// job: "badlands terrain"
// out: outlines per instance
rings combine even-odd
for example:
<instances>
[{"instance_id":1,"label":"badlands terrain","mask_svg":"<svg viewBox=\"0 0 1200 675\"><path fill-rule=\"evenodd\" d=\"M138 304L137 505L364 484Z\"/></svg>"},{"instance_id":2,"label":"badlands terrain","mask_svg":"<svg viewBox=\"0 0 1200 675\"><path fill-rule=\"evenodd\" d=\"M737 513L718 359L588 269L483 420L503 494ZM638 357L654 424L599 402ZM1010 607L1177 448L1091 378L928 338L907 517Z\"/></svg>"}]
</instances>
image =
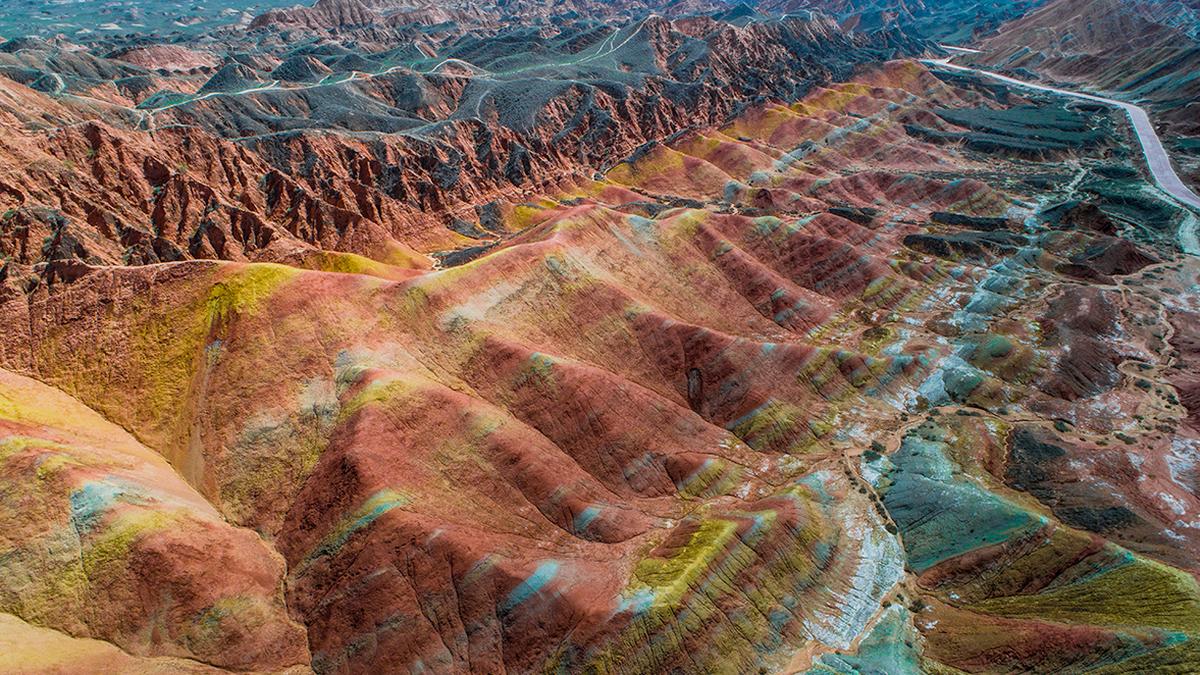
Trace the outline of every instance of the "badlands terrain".
<instances>
[{"instance_id":1,"label":"badlands terrain","mask_svg":"<svg viewBox=\"0 0 1200 675\"><path fill-rule=\"evenodd\" d=\"M0 21L0 432L0 672L575 673L1200 673L1200 228L1199 9L1194 0L931 2L864 0L465 2L358 0L199 6L132 0L121 3L26 3Z\"/></svg>"}]
</instances>

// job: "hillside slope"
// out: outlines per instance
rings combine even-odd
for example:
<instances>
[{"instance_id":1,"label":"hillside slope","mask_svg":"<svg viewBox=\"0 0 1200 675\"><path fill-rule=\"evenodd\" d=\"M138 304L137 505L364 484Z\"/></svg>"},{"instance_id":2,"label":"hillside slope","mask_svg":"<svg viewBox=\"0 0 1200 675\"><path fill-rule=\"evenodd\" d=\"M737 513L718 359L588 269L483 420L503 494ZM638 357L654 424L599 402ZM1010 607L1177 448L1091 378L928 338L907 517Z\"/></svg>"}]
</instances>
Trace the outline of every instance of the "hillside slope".
<instances>
[{"instance_id":1,"label":"hillside slope","mask_svg":"<svg viewBox=\"0 0 1200 675\"><path fill-rule=\"evenodd\" d=\"M5 546L0 605L8 623L40 640L53 628L79 649L78 670L104 659L183 657L228 669L335 672L752 671L1156 669L1195 663L1200 636L1198 489L1186 463L1200 441L1187 366L1200 351L1185 326L1197 312L1195 259L1176 255L1176 233L1189 216L1154 196L1122 149L1121 117L895 61L787 104L763 102L731 120L648 146L594 179L562 180L533 200L498 205L494 219L509 235L479 258L438 271L211 261L83 267L72 281L39 286L0 304L0 439L4 489L26 507L1 512L3 531L23 533ZM82 557L86 582L62 583L65 573ZM67 542L65 553L43 562L48 540Z\"/></svg>"}]
</instances>

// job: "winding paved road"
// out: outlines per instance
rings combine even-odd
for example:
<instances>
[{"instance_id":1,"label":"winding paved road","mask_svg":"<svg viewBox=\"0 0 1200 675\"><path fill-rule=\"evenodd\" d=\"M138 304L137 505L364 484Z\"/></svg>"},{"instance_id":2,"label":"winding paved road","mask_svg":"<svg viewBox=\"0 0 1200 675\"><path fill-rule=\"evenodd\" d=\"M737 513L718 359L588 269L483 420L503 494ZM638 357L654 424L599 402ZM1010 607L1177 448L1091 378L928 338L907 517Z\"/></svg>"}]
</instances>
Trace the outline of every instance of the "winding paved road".
<instances>
[{"instance_id":1,"label":"winding paved road","mask_svg":"<svg viewBox=\"0 0 1200 675\"><path fill-rule=\"evenodd\" d=\"M1200 212L1200 197L1182 181L1171 165L1170 159L1145 110L1137 105L1118 100L1031 83L988 71L950 63L948 59L927 59L926 63L957 70L975 73L1016 86L1097 102L1122 108L1128 115L1141 145L1152 176L1162 190L1182 203ZM1200 219L1194 214L1188 214L1180 228L1178 235L1181 249L1190 254L1200 256L1200 240L1196 234ZM971 53L975 51L955 47L952 51Z\"/></svg>"}]
</instances>

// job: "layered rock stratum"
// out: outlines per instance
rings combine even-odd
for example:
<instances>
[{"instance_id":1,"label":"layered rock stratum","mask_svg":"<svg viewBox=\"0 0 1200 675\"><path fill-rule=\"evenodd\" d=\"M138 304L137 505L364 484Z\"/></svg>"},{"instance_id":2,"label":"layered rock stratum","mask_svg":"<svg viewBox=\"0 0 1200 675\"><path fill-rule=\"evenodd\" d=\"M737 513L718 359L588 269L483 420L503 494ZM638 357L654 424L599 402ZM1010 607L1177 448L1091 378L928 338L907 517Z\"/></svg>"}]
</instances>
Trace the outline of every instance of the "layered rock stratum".
<instances>
[{"instance_id":1,"label":"layered rock stratum","mask_svg":"<svg viewBox=\"0 0 1200 675\"><path fill-rule=\"evenodd\" d=\"M1200 217L1152 183L1125 115L1116 109L1006 85L929 61L932 8L865 3L794 7L629 3L473 5L323 0L314 7L273 9L216 30L225 39L22 39L0 44L0 326L0 672L807 672L1193 672L1200 663L1200 379L1200 261L1185 252ZM1025 6L977 12L979 35L995 29Z\"/></svg>"}]
</instances>

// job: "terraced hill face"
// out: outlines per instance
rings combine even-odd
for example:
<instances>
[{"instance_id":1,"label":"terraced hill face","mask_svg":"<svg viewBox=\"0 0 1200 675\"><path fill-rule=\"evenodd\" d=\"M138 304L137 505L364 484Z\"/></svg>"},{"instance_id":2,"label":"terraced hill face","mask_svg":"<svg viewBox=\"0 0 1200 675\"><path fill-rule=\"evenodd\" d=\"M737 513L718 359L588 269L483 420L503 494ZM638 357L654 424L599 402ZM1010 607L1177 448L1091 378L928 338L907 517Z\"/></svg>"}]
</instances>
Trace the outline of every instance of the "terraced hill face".
<instances>
[{"instance_id":1,"label":"terraced hill face","mask_svg":"<svg viewBox=\"0 0 1200 675\"><path fill-rule=\"evenodd\" d=\"M914 58L926 44L904 26L849 31L823 14L771 19L763 8L696 17L707 5L650 18L635 3L540 14L537 2L437 19L463 5L429 6L401 20L399 4L361 3L272 12L255 30L227 29L228 42L128 40L76 49L61 40L9 42L0 90L0 651L0 672L600 672L623 673L1193 672L1200 665L1200 259L1188 254L1200 219L1151 184L1126 118L1113 108L1022 90Z\"/></svg>"}]
</instances>

